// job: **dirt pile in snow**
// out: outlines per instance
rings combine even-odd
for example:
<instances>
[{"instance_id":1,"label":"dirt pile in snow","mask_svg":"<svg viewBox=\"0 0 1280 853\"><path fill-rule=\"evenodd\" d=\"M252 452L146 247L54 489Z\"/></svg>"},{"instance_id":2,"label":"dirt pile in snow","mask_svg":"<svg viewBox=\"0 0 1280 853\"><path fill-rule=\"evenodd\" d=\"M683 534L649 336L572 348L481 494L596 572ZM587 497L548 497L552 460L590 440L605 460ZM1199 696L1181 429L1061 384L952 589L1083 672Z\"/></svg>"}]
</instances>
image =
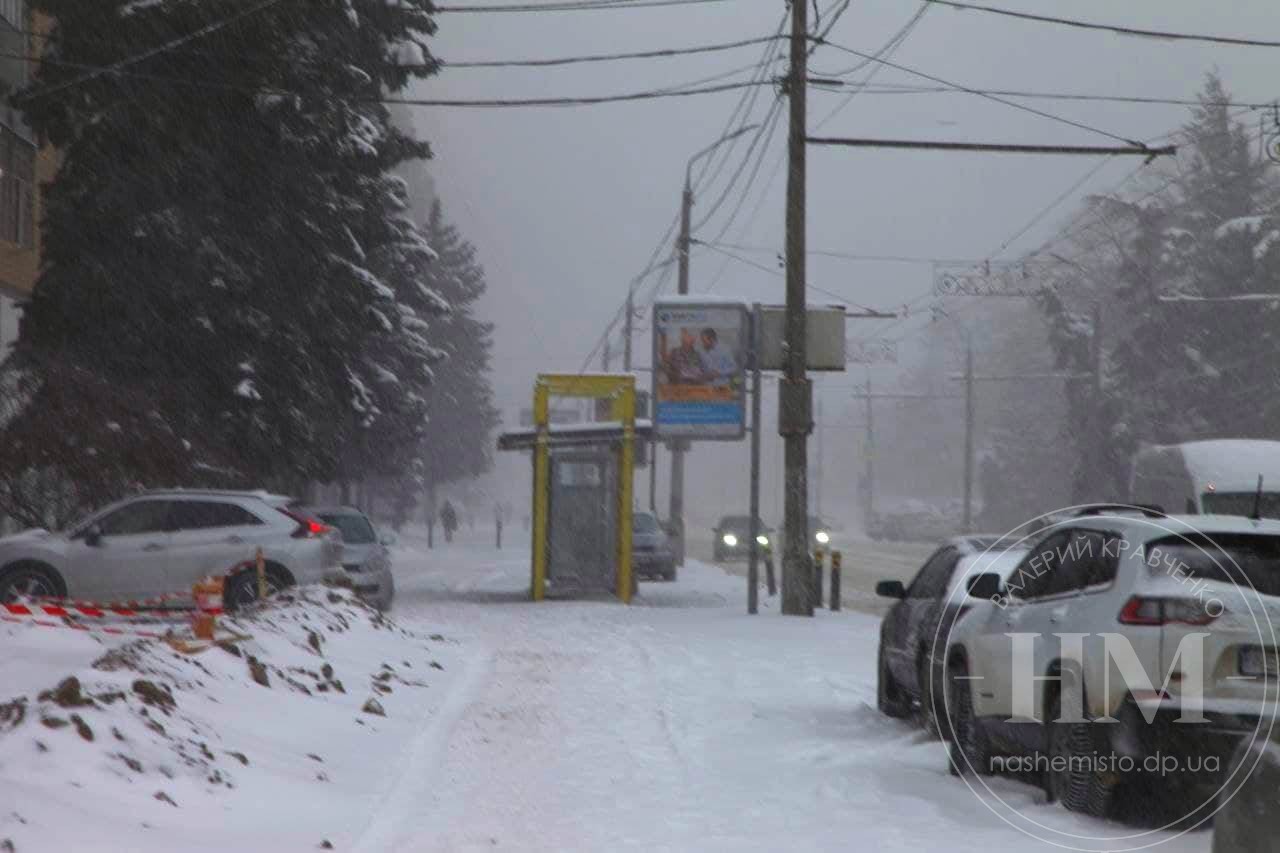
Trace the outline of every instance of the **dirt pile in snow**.
<instances>
[{"instance_id":1,"label":"dirt pile in snow","mask_svg":"<svg viewBox=\"0 0 1280 853\"><path fill-rule=\"evenodd\" d=\"M272 797L307 798L307 786L326 786L332 779L327 754L334 752L345 773L358 771L359 740L367 730L400 717L402 726L417 722L425 695L449 651L447 640L406 630L342 590L305 588L285 593L257 613L222 621L223 627L250 639L223 642L196 653L178 651L161 641L140 640L115 647L75 672L48 671L52 686L33 695L6 696L0 685L0 787L22 789L26 780L83 810L120 822L135 816L134 826L148 831L164 824L163 811L223 812L246 803L269 803ZM47 836L58 810L20 805L12 810L0 809L0 850L50 849ZM352 777L353 786L367 788L367 781ZM44 629L51 640L66 632ZM328 839L317 834L313 846Z\"/></svg>"}]
</instances>

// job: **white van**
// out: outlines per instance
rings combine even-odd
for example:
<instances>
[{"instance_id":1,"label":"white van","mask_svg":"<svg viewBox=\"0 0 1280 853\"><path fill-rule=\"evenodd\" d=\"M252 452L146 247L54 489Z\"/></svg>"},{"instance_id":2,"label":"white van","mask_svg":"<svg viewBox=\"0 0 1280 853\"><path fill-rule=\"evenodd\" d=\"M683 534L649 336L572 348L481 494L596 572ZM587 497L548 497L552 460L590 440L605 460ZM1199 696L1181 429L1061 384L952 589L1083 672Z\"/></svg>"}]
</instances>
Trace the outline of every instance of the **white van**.
<instances>
[{"instance_id":1,"label":"white van","mask_svg":"<svg viewBox=\"0 0 1280 853\"><path fill-rule=\"evenodd\" d=\"M1261 517L1280 518L1280 441L1233 439L1221 439L1152 446L1143 449L1135 456L1130 485L1130 503L1155 505L1170 513L1235 515L1248 516L1254 513L1260 475L1262 481Z\"/></svg>"}]
</instances>

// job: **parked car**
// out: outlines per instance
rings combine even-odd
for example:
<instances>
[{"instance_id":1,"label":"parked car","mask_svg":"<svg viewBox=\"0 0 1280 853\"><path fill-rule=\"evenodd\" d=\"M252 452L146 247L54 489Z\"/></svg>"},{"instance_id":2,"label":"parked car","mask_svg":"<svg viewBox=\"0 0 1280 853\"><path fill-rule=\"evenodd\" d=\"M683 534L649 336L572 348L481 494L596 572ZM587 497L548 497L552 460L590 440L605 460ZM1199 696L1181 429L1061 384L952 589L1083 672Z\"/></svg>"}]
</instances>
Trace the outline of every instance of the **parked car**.
<instances>
[{"instance_id":1,"label":"parked car","mask_svg":"<svg viewBox=\"0 0 1280 853\"><path fill-rule=\"evenodd\" d=\"M890 717L906 717L918 712L927 729L935 730L942 711L946 642L952 628L974 603L960 585L968 577L987 572L996 572L1005 577L1026 551L1006 549L1007 544L997 536L972 535L952 538L942 545L928 558L909 585L896 580L880 581L876 588L877 595L897 600L882 620L878 653L877 705L880 711Z\"/></svg>"},{"instance_id":2,"label":"parked car","mask_svg":"<svg viewBox=\"0 0 1280 853\"><path fill-rule=\"evenodd\" d=\"M723 561L747 558L750 533L750 515L732 515L721 518L713 530L713 552L715 561ZM757 542L760 547L762 557L770 557L772 553L773 531L761 521L757 520Z\"/></svg>"},{"instance_id":3,"label":"parked car","mask_svg":"<svg viewBox=\"0 0 1280 853\"><path fill-rule=\"evenodd\" d=\"M348 507L303 507L300 511L335 528L341 533L343 542L342 567L359 596L381 610L389 610L396 595L389 548L396 542L394 534L387 532L379 535L371 521L360 510Z\"/></svg>"},{"instance_id":4,"label":"parked car","mask_svg":"<svg viewBox=\"0 0 1280 853\"><path fill-rule=\"evenodd\" d=\"M655 515L650 512L635 511L632 516L632 556L633 572L637 577L656 578L668 581L675 581L677 574L674 555L668 535Z\"/></svg>"},{"instance_id":5,"label":"parked car","mask_svg":"<svg viewBox=\"0 0 1280 853\"><path fill-rule=\"evenodd\" d=\"M1221 780L1205 757L1214 755L1223 769L1241 739L1272 722L1277 659L1269 628L1280 619L1280 522L1225 516L1165 516L1157 512L1102 512L1064 522L1032 547L1007 580L988 572L969 581L975 609L956 626L947 653L947 696L953 772L989 773L997 756L1043 756L1045 791L1071 809L1105 816L1124 775L1114 763L1090 760L1099 755L1124 756L1140 774L1152 755L1180 759L1173 772L1150 775L1152 782L1174 791L1212 790ZM1150 683L1136 685L1120 671L1116 648L1142 667ZM1182 658L1184 640L1204 655L1200 668ZM1194 712L1198 701L1205 724L1177 724L1184 712ZM1014 638L1029 635L1035 640L1015 655Z\"/></svg>"},{"instance_id":6,"label":"parked car","mask_svg":"<svg viewBox=\"0 0 1280 853\"><path fill-rule=\"evenodd\" d=\"M188 590L204 576L225 574L236 564L251 562L257 548L263 548L268 588L274 591L293 584L318 582L341 574L342 539L337 530L289 508L289 498L264 492L176 490L147 492L109 505L62 532L33 530L0 539L0 602L9 602L22 595L65 596L98 601L139 598ZM229 609L258 599L257 573L246 565L228 578L223 598Z\"/></svg>"}]
</instances>

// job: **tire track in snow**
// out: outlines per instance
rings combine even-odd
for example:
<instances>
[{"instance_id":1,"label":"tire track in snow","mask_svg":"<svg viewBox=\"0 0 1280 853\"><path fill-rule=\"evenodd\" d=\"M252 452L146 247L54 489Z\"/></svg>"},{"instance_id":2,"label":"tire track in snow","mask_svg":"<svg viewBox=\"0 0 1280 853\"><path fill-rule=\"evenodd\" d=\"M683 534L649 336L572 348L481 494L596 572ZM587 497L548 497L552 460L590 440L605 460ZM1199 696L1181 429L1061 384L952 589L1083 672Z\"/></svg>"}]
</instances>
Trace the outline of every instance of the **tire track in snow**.
<instances>
[{"instance_id":1,"label":"tire track in snow","mask_svg":"<svg viewBox=\"0 0 1280 853\"><path fill-rule=\"evenodd\" d=\"M373 809L365 826L352 844L351 849L359 853L397 849L412 825L419 823L437 785L438 772L452 733L469 708L480 695L492 672L493 655L490 649L482 648L471 660L462 676L448 688L448 698L438 710L424 714L420 727L395 773L389 775L387 785Z\"/></svg>"}]
</instances>

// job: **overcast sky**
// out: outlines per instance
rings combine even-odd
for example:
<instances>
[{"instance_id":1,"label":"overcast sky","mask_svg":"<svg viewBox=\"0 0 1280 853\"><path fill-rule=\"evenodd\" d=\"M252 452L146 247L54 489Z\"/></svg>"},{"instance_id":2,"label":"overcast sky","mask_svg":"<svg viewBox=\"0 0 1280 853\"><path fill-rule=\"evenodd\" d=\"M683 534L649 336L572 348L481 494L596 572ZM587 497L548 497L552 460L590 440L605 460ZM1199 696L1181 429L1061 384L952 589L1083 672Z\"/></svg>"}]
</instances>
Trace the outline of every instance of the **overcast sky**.
<instances>
[{"instance_id":1,"label":"overcast sky","mask_svg":"<svg viewBox=\"0 0 1280 853\"><path fill-rule=\"evenodd\" d=\"M528 405L534 375L541 371L577 371L677 210L687 157L722 134L741 91L710 95L576 108L492 109L418 108L414 119L436 154L429 168L448 214L478 247L490 284L482 310L496 325L495 385L505 414ZM1134 158L1116 158L1013 245L1006 241L1100 161L1093 158L907 152L823 147L809 149L809 247L852 253L971 258L1017 256L1047 238L1083 195L1111 188L1138 165ZM893 61L968 87L1184 98L1195 94L1206 72L1217 67L1237 101L1275 99L1275 50L1131 38L933 6L893 57ZM720 3L623 10L485 14L441 13L434 51L446 61L551 57L701 45L772 34L785 13L782 0L726 0ZM1107 145L1115 140L964 94L865 95L853 99L824 124L820 134ZM754 65L763 48L755 46L720 53L542 69L448 69L414 88L418 97L515 98L610 94L678 85ZM1155 29L1280 39L1274 0L1233 0L1229 3L1077 0L1051 9L1076 18ZM870 263L815 257L809 260L810 283L845 296L849 303L891 309L930 291L932 272L925 264ZM777 249L782 247L785 169L774 170L784 152L785 113L726 242ZM1149 139L1175 129L1188 118L1186 107L1039 101L1023 102L1128 139ZM782 302L783 279L700 247L692 256L691 289ZM921 7L913 0L854 0L829 36L830 41L872 54ZM731 156L715 181L698 188L695 222L705 214L747 152L744 144L722 151ZM858 58L824 45L813 56L810 73L833 76L858 64ZM846 101L843 95L813 90L809 97L810 131ZM718 213L694 236L712 239L740 200L746 173ZM874 82L917 85L921 79L885 67ZM761 121L777 96L766 88L756 100L750 121ZM1001 0L1000 6L1044 13L1051 7L1028 0ZM648 363L648 326L635 339L637 366ZM773 269L778 263L768 252L735 252ZM897 334L924 324L917 317L894 329ZM846 388L854 378L835 377L826 384ZM493 5L498 0L457 0L458 4ZM839 0L818 0L825 14Z\"/></svg>"}]
</instances>

